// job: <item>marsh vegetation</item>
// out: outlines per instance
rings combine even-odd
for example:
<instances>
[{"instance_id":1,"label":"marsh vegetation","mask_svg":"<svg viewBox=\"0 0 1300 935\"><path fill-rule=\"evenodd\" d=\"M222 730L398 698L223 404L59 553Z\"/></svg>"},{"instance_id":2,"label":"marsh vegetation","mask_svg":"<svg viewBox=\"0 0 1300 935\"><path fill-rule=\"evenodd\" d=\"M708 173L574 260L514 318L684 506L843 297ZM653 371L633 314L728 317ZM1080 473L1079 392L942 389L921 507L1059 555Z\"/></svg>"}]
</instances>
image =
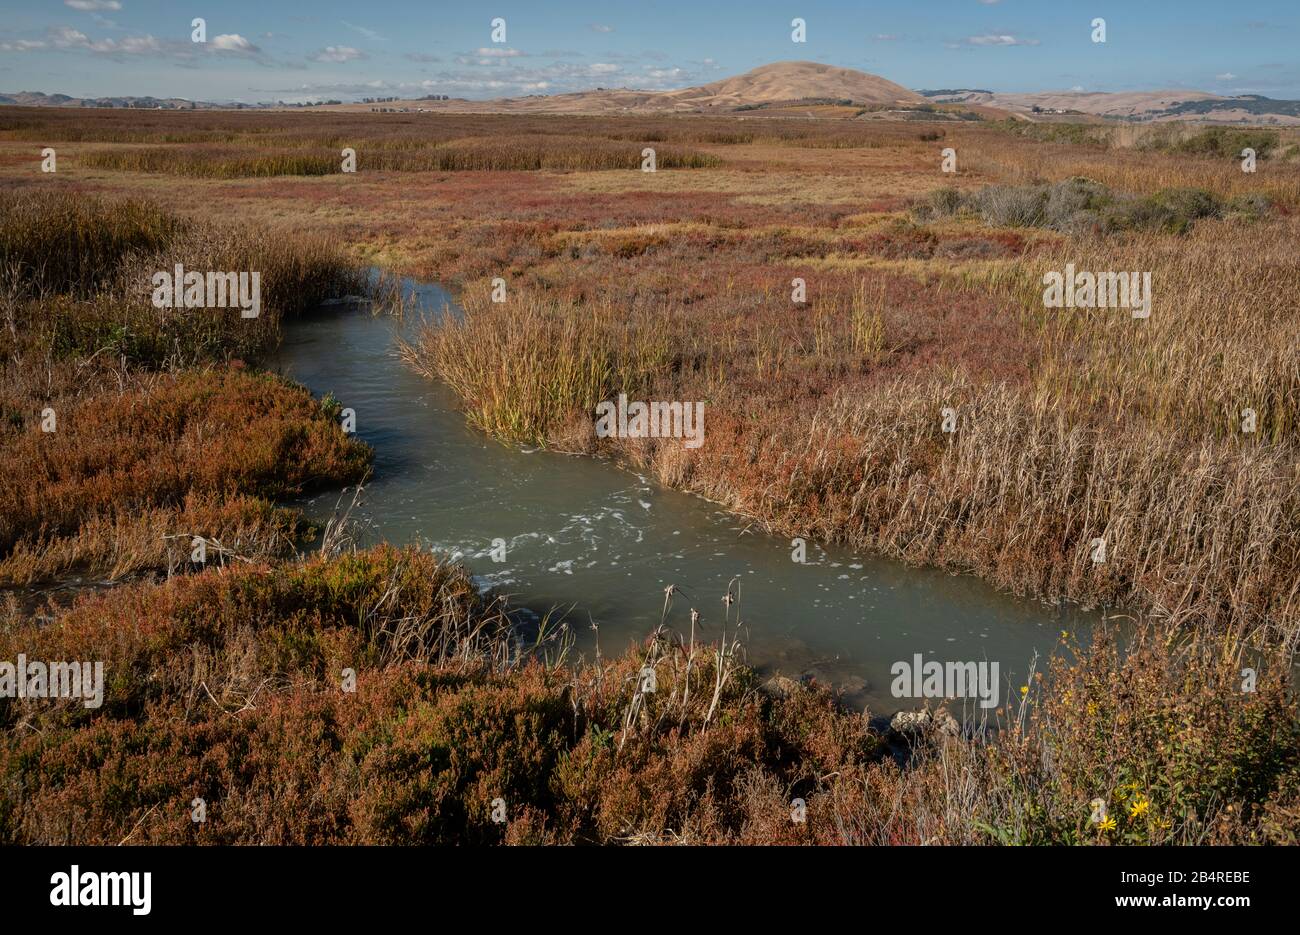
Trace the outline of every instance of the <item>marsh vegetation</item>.
<instances>
[{"instance_id":1,"label":"marsh vegetation","mask_svg":"<svg viewBox=\"0 0 1300 935\"><path fill-rule=\"evenodd\" d=\"M106 578L146 577L36 619L10 601L0 653L99 655L117 672L102 712L2 700L0 838L13 842L474 842L1295 843L1300 823L1300 738L1289 672L1300 629L1300 343L1300 174L1285 130L1249 176L1228 153L1238 140L1137 146L1061 130L1043 139L975 125L723 118L564 118L97 113L84 118L8 109L0 125L3 309L1 576L16 585L83 568ZM474 426L501 440L605 457L721 503L770 529L979 575L1018 594L1104 606L1137 620L1126 654L1105 633L1055 660L987 730L927 730L902 742L816 685L766 684L728 652L725 631L700 638L676 599L644 646L595 661L564 655L562 638L521 651L502 607L432 556L382 548L303 558L283 496L358 481L370 458L304 390L257 368L281 317L359 290L368 262L455 286L465 314L433 324L406 349L411 366L452 386ZM262 269L266 314L251 325L235 311L184 319L149 306L140 273L179 261L193 268ZM707 402L710 428L698 451L654 439L595 439L594 404L618 394ZM1042 307L1042 274L1065 267L1151 271L1156 291L1152 317ZM169 554L165 537L202 527L240 560L199 571ZM687 171L641 172L626 155L661 141ZM224 802L200 828L182 805L206 794ZM58 178L41 178L34 153L62 143ZM341 694L333 677L349 659L366 691ZM637 698L635 675L648 663L659 673L656 694ZM342 145L359 151L355 177L329 169ZM504 829L488 813L498 794L516 804ZM1091 823L1089 802L1102 796L1117 820ZM939 173L939 148L957 149L959 173ZM1246 660L1262 674L1255 691L1240 690ZM791 798L808 801L807 823L790 822ZM508 303L490 301L496 277L508 281ZM941 431L942 409L960 414L956 433ZM1089 559L1095 538L1110 544L1106 563ZM58 432L41 432L43 409L58 413ZM791 301L793 278L807 282L806 302Z\"/></svg>"}]
</instances>

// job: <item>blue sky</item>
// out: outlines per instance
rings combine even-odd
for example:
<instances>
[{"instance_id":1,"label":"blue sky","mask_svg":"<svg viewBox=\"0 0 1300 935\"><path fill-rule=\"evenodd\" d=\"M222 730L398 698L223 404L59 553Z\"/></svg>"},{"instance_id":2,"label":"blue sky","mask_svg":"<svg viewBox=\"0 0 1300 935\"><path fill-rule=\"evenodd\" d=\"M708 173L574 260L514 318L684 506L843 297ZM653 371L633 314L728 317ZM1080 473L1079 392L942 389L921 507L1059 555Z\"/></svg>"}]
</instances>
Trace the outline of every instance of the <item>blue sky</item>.
<instances>
[{"instance_id":1,"label":"blue sky","mask_svg":"<svg viewBox=\"0 0 1300 935\"><path fill-rule=\"evenodd\" d=\"M1109 91L1191 88L1226 94L1251 93L1300 99L1300 4L1293 0L1227 3L1204 0L916 0L904 3L796 0L547 2L439 2L192 0L184 4L138 0L4 0L0 28L0 91L36 90L84 96L137 95L245 102L434 94L479 98L584 90L599 86L665 89L704 83L774 61L804 59L869 71L912 88L966 87L1006 91L1077 89ZM206 18L208 44L190 42L190 19ZM1090 38L1093 17L1105 17L1108 42L1095 45ZM807 22L807 43L792 43L790 21L799 16ZM507 43L491 42L492 18L505 18Z\"/></svg>"}]
</instances>

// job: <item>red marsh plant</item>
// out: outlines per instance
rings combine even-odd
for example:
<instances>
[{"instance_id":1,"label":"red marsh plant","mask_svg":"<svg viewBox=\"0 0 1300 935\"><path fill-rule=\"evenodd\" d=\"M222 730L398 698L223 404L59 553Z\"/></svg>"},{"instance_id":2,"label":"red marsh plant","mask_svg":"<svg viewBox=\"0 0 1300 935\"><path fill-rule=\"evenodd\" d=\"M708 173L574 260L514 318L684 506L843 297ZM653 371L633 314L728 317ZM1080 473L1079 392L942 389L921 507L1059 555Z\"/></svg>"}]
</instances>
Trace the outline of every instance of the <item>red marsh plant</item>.
<instances>
[{"instance_id":1,"label":"red marsh plant","mask_svg":"<svg viewBox=\"0 0 1300 935\"><path fill-rule=\"evenodd\" d=\"M202 371L162 377L122 393L102 393L57 413L57 431L45 432L35 417L24 430L8 434L0 466L13 480L0 495L0 572L14 580L30 580L39 571L65 570L84 560L102 571L167 554L165 541L116 540L115 532L126 527L219 538L238 552L247 547L252 554L279 554L284 547L279 535L294 526L290 518L273 515L264 501L287 498L326 485L359 481L368 469L370 449L345 435L306 391L279 378L240 371ZM212 529L201 521L223 515L213 498L230 498L235 525L225 518ZM257 526L238 535L233 533L256 516ZM106 541L96 545L86 537L98 532ZM156 512L161 509L173 512L168 522ZM240 498L264 498L261 504ZM123 550L138 556L128 561Z\"/></svg>"},{"instance_id":2,"label":"red marsh plant","mask_svg":"<svg viewBox=\"0 0 1300 935\"><path fill-rule=\"evenodd\" d=\"M43 625L11 612L0 630L0 658L104 660L105 704L93 711L73 701L0 700L0 839L8 843L850 843L1294 843L1300 823L1300 738L1284 658L1243 659L1203 634L1180 642L1141 632L1124 655L1103 637L1058 662L999 712L992 730L926 730L907 741L875 731L865 713L845 710L826 689L787 680L765 683L721 648L740 625L739 605L700 618L666 601L663 624L643 646L618 657L558 665L519 647L502 603L482 597L464 572L423 553L386 548L277 566L241 565L90 596ZM1238 670L1247 663L1260 669L1254 691L1242 691ZM1116 821L1090 820L1099 797ZM206 822L190 820L195 797L206 803ZM343 690L343 669L356 671L355 691ZM641 692L647 666L655 672L654 692ZM492 818L498 800L506 821Z\"/></svg>"},{"instance_id":3,"label":"red marsh plant","mask_svg":"<svg viewBox=\"0 0 1300 935\"><path fill-rule=\"evenodd\" d=\"M303 390L277 378L250 373L242 359L261 355L278 340L278 317L301 312L330 296L364 289L364 276L333 244L313 238L263 238L251 233L181 219L144 202L100 200L57 191L0 194L0 294L2 367L0 371L0 468L16 479L0 496L0 579L27 583L76 570L113 577L176 567L181 537L200 536L245 557L291 553L299 529L296 515L272 508L271 500L361 479L371 456L366 446L345 437L334 420ZM155 308L150 301L150 273L179 263L202 270L260 270L267 299L259 319L241 320L238 309L181 311Z\"/></svg>"}]
</instances>

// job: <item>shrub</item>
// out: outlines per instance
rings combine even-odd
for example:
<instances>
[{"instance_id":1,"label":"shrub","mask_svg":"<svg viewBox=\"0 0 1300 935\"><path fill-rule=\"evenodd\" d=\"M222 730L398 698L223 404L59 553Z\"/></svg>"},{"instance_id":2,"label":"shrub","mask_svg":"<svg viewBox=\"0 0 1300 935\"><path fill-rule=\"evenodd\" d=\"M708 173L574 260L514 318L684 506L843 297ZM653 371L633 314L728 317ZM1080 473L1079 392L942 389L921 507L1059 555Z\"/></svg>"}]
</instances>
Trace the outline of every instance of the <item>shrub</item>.
<instances>
[{"instance_id":1,"label":"shrub","mask_svg":"<svg viewBox=\"0 0 1300 935\"><path fill-rule=\"evenodd\" d=\"M1001 226L1044 226L1047 203L1047 189L1041 186L989 186L979 192L975 201L977 209L985 223Z\"/></svg>"},{"instance_id":2,"label":"shrub","mask_svg":"<svg viewBox=\"0 0 1300 935\"><path fill-rule=\"evenodd\" d=\"M1222 203L1215 195L1202 189L1183 188L1179 189L1165 189L1146 197L1118 202L1102 221L1109 230L1155 230L1177 234L1186 233L1198 219L1219 217L1222 213Z\"/></svg>"},{"instance_id":3,"label":"shrub","mask_svg":"<svg viewBox=\"0 0 1300 935\"><path fill-rule=\"evenodd\" d=\"M1239 160L1242 149L1249 148L1254 149L1259 159L1267 159L1279 142L1279 135L1276 131L1260 129L1240 129L1220 127L1208 127L1187 138L1172 144L1170 148L1179 153Z\"/></svg>"},{"instance_id":4,"label":"shrub","mask_svg":"<svg viewBox=\"0 0 1300 935\"><path fill-rule=\"evenodd\" d=\"M927 195L923 203L924 211L928 216L937 217L945 217L957 214L963 210L967 204L965 196L955 188L948 187L935 190Z\"/></svg>"},{"instance_id":5,"label":"shrub","mask_svg":"<svg viewBox=\"0 0 1300 935\"><path fill-rule=\"evenodd\" d=\"M1108 146L1110 141L1110 128L1081 123L1055 123L1032 122L1016 119L1008 119L989 123L995 128L1039 142L1094 146Z\"/></svg>"},{"instance_id":6,"label":"shrub","mask_svg":"<svg viewBox=\"0 0 1300 935\"><path fill-rule=\"evenodd\" d=\"M1185 233L1200 219L1223 217L1226 205L1215 194L1199 188L1167 189L1142 197L1114 193L1101 183L1080 176L1054 183L1022 186L990 186L972 194L963 194L952 188L937 189L913 206L913 214L920 220L956 215L965 212L977 212L985 223L996 226L1043 227L1064 233L1109 232L1128 230L1153 230L1178 234ZM1230 206L1235 216L1259 217L1268 211L1269 199L1258 195L1235 199Z\"/></svg>"}]
</instances>

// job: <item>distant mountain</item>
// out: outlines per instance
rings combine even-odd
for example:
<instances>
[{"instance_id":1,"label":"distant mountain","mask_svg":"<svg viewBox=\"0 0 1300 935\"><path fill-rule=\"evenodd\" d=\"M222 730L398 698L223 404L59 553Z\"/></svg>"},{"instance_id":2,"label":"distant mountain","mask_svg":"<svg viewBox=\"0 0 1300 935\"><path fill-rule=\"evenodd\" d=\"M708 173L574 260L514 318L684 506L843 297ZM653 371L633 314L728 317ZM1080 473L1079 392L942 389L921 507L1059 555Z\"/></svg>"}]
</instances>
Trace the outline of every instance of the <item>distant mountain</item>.
<instances>
[{"instance_id":1,"label":"distant mountain","mask_svg":"<svg viewBox=\"0 0 1300 935\"><path fill-rule=\"evenodd\" d=\"M1193 120L1221 123L1300 125L1300 101L1278 100L1256 95L1224 96L1195 90L1169 90L1115 93L1070 91L1027 93L1008 93L966 89L949 89L920 92L935 102L994 107L1032 118L1038 115L1080 114L1135 121L1167 122L1173 120Z\"/></svg>"},{"instance_id":2,"label":"distant mountain","mask_svg":"<svg viewBox=\"0 0 1300 935\"><path fill-rule=\"evenodd\" d=\"M992 96L994 92L989 90L975 89L946 89L924 90L918 90L918 93L926 97L931 98L966 95L987 95Z\"/></svg>"},{"instance_id":3,"label":"distant mountain","mask_svg":"<svg viewBox=\"0 0 1300 935\"><path fill-rule=\"evenodd\" d=\"M878 76L855 70L801 60L765 65L745 73L700 86L668 91L599 88L591 91L479 101L464 100L386 102L381 109L362 104L349 104L334 108L347 110L394 109L472 112L608 114L669 112L680 113L723 112L770 108L807 102L863 107L918 107L929 103L922 95Z\"/></svg>"},{"instance_id":4,"label":"distant mountain","mask_svg":"<svg viewBox=\"0 0 1300 935\"><path fill-rule=\"evenodd\" d=\"M115 97L83 98L74 97L64 94L50 94L24 91L20 92L0 93L0 105L64 107L96 107L150 109L214 109L235 106L204 102L195 102L178 98L165 98L121 96Z\"/></svg>"},{"instance_id":5,"label":"distant mountain","mask_svg":"<svg viewBox=\"0 0 1300 935\"><path fill-rule=\"evenodd\" d=\"M660 99L701 109L787 102L802 100L841 100L859 104L924 104L926 99L917 93L880 77L860 71L804 61L791 61L762 66L740 75L697 87L661 93Z\"/></svg>"},{"instance_id":6,"label":"distant mountain","mask_svg":"<svg viewBox=\"0 0 1300 935\"><path fill-rule=\"evenodd\" d=\"M855 70L810 62L779 62L702 86L662 92L604 88L583 92L478 101L421 98L417 101L379 100L343 104L334 100L323 106L349 110L430 110L467 112L617 113L632 112L722 112L804 102L837 103L842 105L887 107L927 105L927 100L917 93L878 76ZM65 107L116 107L142 109L208 109L248 105L225 105L172 98L132 97L77 98L62 94L21 92L0 94L0 104ZM258 107L302 106L265 104Z\"/></svg>"},{"instance_id":7,"label":"distant mountain","mask_svg":"<svg viewBox=\"0 0 1300 935\"><path fill-rule=\"evenodd\" d=\"M853 117L862 115L887 118L931 115L953 119L1014 117L1029 120L1080 116L1139 121L1197 120L1202 122L1300 125L1300 101L1276 100L1256 95L1224 96L1193 90L1167 90L1108 93L1076 91L1009 93L963 88L914 91L870 73L806 61L787 61L761 66L743 74L699 86L667 91L598 88L587 91L478 101L434 95L415 100L380 98L350 103L328 101L319 105L268 103L253 105L190 101L185 99L123 96L87 98L27 91L0 94L0 105L68 107L109 107L143 109L320 108L356 112L550 113L555 114L724 113L755 111L762 113ZM935 104L954 104L962 113L933 114Z\"/></svg>"},{"instance_id":8,"label":"distant mountain","mask_svg":"<svg viewBox=\"0 0 1300 935\"><path fill-rule=\"evenodd\" d=\"M1300 118L1300 101L1273 99L1257 95L1240 95L1226 98L1183 102L1169 109L1167 116L1174 117L1192 117L1201 115L1224 116L1235 113Z\"/></svg>"}]
</instances>

